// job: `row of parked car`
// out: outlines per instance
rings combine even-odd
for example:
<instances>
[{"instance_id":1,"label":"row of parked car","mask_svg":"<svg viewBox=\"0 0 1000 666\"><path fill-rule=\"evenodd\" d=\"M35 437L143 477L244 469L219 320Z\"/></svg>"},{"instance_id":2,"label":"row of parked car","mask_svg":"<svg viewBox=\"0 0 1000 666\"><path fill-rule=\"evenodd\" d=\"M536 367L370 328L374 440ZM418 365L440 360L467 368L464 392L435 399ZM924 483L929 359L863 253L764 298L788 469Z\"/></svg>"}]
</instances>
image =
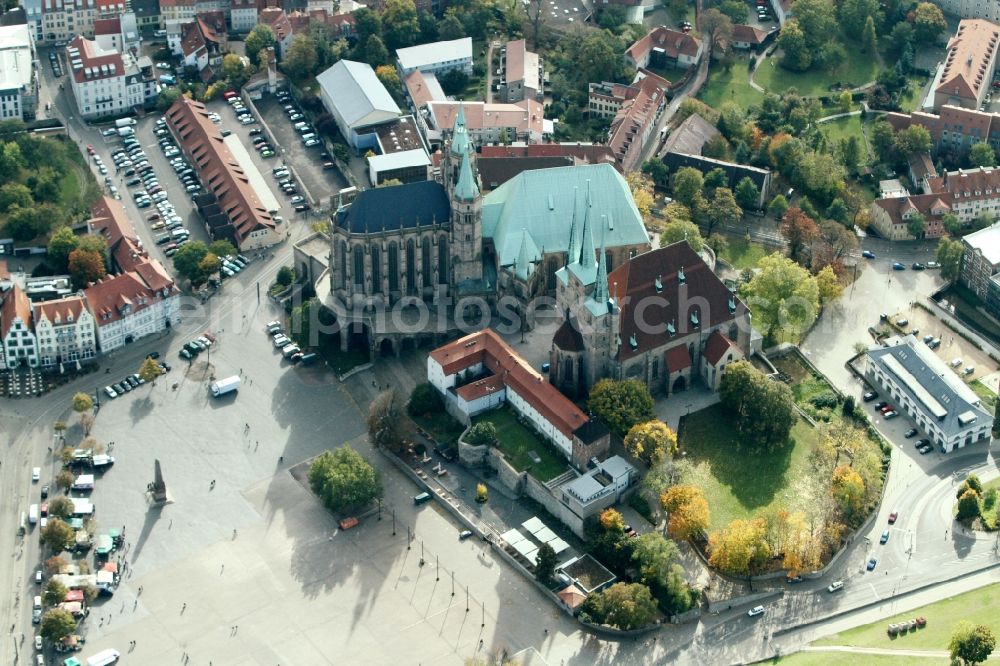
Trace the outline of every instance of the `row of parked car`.
<instances>
[{"instance_id":1,"label":"row of parked car","mask_svg":"<svg viewBox=\"0 0 1000 666\"><path fill-rule=\"evenodd\" d=\"M317 358L317 353L303 353L301 349L286 335L280 322L276 321L266 323L267 333L271 336L274 347L280 350L284 358L289 360L292 364L301 362L305 365L313 364Z\"/></svg>"},{"instance_id":2,"label":"row of parked car","mask_svg":"<svg viewBox=\"0 0 1000 666\"><path fill-rule=\"evenodd\" d=\"M202 336L190 341L183 346L179 353L181 357L187 360L192 360L200 353L210 348L216 340L216 337L206 331Z\"/></svg>"},{"instance_id":3,"label":"row of parked car","mask_svg":"<svg viewBox=\"0 0 1000 666\"><path fill-rule=\"evenodd\" d=\"M131 391L146 383L144 379L137 374L132 374L127 376L119 382L104 387L104 392L109 398L114 399ZM168 372L173 368L168 362L157 362L162 375ZM159 358L159 352L153 352L147 357L155 359Z\"/></svg>"},{"instance_id":4,"label":"row of parked car","mask_svg":"<svg viewBox=\"0 0 1000 666\"><path fill-rule=\"evenodd\" d=\"M887 401L879 401L873 406L887 419L892 419L899 415L898 411ZM933 451L933 445L929 439L920 439L915 443L915 447L922 456ZM877 392L870 390L863 394L863 401L870 402L875 400L879 397ZM919 434L918 429L912 427L904 432L904 437L909 440ZM894 522L894 518L889 522Z\"/></svg>"},{"instance_id":5,"label":"row of parked car","mask_svg":"<svg viewBox=\"0 0 1000 666\"><path fill-rule=\"evenodd\" d=\"M237 119L243 125L250 125L258 122L251 112L245 105L237 93L233 91L227 91L223 96L224 98L234 111ZM221 117L214 113L209 115L213 122L221 123Z\"/></svg>"},{"instance_id":6,"label":"row of parked car","mask_svg":"<svg viewBox=\"0 0 1000 666\"><path fill-rule=\"evenodd\" d=\"M296 212L302 212L310 209L310 206L303 195L298 194L298 187L294 180L290 171L287 166L282 165L273 169L272 174L276 181L279 187L285 195L290 197L290 202L293 206Z\"/></svg>"}]
</instances>

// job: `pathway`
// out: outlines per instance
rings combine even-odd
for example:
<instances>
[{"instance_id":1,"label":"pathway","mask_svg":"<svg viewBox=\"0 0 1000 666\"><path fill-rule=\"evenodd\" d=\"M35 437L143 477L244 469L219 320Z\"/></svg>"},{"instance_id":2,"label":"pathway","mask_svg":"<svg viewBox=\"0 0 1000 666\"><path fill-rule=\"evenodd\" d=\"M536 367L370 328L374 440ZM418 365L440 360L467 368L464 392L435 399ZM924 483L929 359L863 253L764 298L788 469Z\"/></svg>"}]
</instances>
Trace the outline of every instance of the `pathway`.
<instances>
[{"instance_id":1,"label":"pathway","mask_svg":"<svg viewBox=\"0 0 1000 666\"><path fill-rule=\"evenodd\" d=\"M802 652L839 652L905 657L950 658L949 652L945 650L902 650L883 648L855 647L851 646L807 646L802 649ZM1000 655L991 655L991 658L1000 658Z\"/></svg>"}]
</instances>

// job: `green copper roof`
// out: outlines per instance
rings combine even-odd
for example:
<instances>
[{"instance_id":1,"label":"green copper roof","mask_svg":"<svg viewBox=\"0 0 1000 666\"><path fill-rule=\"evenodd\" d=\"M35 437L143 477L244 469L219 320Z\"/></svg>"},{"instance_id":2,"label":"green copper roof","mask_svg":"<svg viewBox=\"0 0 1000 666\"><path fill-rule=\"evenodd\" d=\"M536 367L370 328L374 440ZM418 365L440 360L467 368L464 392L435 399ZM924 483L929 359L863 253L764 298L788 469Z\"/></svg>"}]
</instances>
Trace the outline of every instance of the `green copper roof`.
<instances>
[{"instance_id":1,"label":"green copper roof","mask_svg":"<svg viewBox=\"0 0 1000 666\"><path fill-rule=\"evenodd\" d=\"M470 150L470 144L466 127L466 123L464 111L464 104L460 104L458 113L454 124L451 142L451 154L464 155Z\"/></svg>"},{"instance_id":2,"label":"green copper roof","mask_svg":"<svg viewBox=\"0 0 1000 666\"><path fill-rule=\"evenodd\" d=\"M517 261L515 265L515 275L518 279L526 281L530 276L533 271L533 265L529 257L528 243L529 237L527 231L523 231L521 235L521 244L519 250ZM537 248L533 249L537 252Z\"/></svg>"},{"instance_id":3,"label":"green copper roof","mask_svg":"<svg viewBox=\"0 0 1000 666\"><path fill-rule=\"evenodd\" d=\"M610 248L636 244L649 244L649 238L625 180L610 164L596 164L525 171L484 196L483 219L483 234L494 241L501 266L509 266L515 263L520 249L522 230L526 231L537 246L548 252L566 252L570 247L571 230L573 226L574 192L587 192L589 180L590 194L590 208L581 200L577 208L577 225L581 223L581 215L589 214L591 227L599 226L595 221L605 219L607 228L591 230ZM531 261L538 261L541 256L530 256Z\"/></svg>"},{"instance_id":4,"label":"green copper roof","mask_svg":"<svg viewBox=\"0 0 1000 666\"><path fill-rule=\"evenodd\" d=\"M466 201L473 201L479 194L479 189L474 178L470 164L468 152L462 154L459 176L455 189L455 195L459 200Z\"/></svg>"},{"instance_id":5,"label":"green copper roof","mask_svg":"<svg viewBox=\"0 0 1000 666\"><path fill-rule=\"evenodd\" d=\"M606 314L608 310L609 293L604 244L602 240L601 249L598 258L598 264L594 290L591 297L586 304L589 310L596 315Z\"/></svg>"}]
</instances>

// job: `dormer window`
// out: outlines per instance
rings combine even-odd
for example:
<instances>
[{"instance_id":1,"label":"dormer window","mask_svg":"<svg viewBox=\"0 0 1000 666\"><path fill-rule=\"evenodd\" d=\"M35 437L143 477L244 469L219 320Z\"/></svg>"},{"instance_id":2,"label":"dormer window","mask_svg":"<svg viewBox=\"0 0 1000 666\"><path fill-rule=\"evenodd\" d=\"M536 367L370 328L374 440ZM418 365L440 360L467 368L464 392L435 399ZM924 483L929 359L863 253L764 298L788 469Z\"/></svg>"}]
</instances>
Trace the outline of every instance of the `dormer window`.
<instances>
[{"instance_id":1,"label":"dormer window","mask_svg":"<svg viewBox=\"0 0 1000 666\"><path fill-rule=\"evenodd\" d=\"M629 339L630 348L634 351L638 349L638 342L636 337L635 334L632 334Z\"/></svg>"},{"instance_id":2,"label":"dormer window","mask_svg":"<svg viewBox=\"0 0 1000 666\"><path fill-rule=\"evenodd\" d=\"M672 320L667 326L667 330L668 334L670 337L674 337L676 334L676 329L674 324Z\"/></svg>"},{"instance_id":3,"label":"dormer window","mask_svg":"<svg viewBox=\"0 0 1000 666\"><path fill-rule=\"evenodd\" d=\"M686 282L686 278L683 267L681 267L678 271L677 277L678 281L680 284L684 284Z\"/></svg>"},{"instance_id":4,"label":"dormer window","mask_svg":"<svg viewBox=\"0 0 1000 666\"><path fill-rule=\"evenodd\" d=\"M690 320L693 328L698 328L700 324L699 319L698 311L694 310L691 314Z\"/></svg>"},{"instance_id":5,"label":"dormer window","mask_svg":"<svg viewBox=\"0 0 1000 666\"><path fill-rule=\"evenodd\" d=\"M663 289L662 283L660 275L658 275L655 280L654 285L656 293L661 293Z\"/></svg>"},{"instance_id":6,"label":"dormer window","mask_svg":"<svg viewBox=\"0 0 1000 666\"><path fill-rule=\"evenodd\" d=\"M733 315L736 311L736 303L735 298L731 297L730 297L728 301L728 305L729 313Z\"/></svg>"}]
</instances>

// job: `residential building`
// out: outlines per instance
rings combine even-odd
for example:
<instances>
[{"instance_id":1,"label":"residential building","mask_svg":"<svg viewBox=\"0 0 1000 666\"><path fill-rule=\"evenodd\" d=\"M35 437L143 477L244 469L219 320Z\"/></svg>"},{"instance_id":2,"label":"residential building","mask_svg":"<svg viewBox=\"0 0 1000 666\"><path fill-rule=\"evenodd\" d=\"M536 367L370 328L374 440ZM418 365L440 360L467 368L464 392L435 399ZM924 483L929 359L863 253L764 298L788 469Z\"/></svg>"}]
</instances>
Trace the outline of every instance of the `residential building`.
<instances>
[{"instance_id":1,"label":"residential building","mask_svg":"<svg viewBox=\"0 0 1000 666\"><path fill-rule=\"evenodd\" d=\"M431 74L426 75L419 70L414 70L403 79L404 88L407 94L411 110L415 113L419 113L423 111L429 101L444 101L448 99L443 91L438 80L435 75Z\"/></svg>"},{"instance_id":2,"label":"residential building","mask_svg":"<svg viewBox=\"0 0 1000 666\"><path fill-rule=\"evenodd\" d=\"M951 197L950 205L952 210L963 223L968 223L982 215L995 220L1000 214L1000 168L992 167L982 167L974 169L962 169L946 173L944 178L929 179L929 188L936 193L949 193Z\"/></svg>"},{"instance_id":3,"label":"residential building","mask_svg":"<svg viewBox=\"0 0 1000 666\"><path fill-rule=\"evenodd\" d=\"M429 179L431 163L426 145L413 116L402 116L396 123L376 126L378 154L367 159L371 184L376 187L388 180L397 180L401 183L423 181Z\"/></svg>"},{"instance_id":4,"label":"residential building","mask_svg":"<svg viewBox=\"0 0 1000 666\"><path fill-rule=\"evenodd\" d=\"M752 334L749 309L714 273L685 240L626 259L609 272L604 240L610 233L606 217L588 222L585 217L580 258L557 272L557 312L564 313L562 324L554 335L550 355L550 380L566 395L584 395L601 378L636 379L646 384L652 393L670 396L691 386L700 376L715 389L730 362L749 355L757 342ZM597 261L591 253L600 242Z\"/></svg>"},{"instance_id":5,"label":"residential building","mask_svg":"<svg viewBox=\"0 0 1000 666\"><path fill-rule=\"evenodd\" d=\"M220 133L220 128L208 118L208 111L204 104L181 97L166 112L167 123L182 152L196 171L207 193L198 197L196 203L212 238L229 240L241 251L265 248L284 240L288 231L287 225L276 213L276 204L267 198L269 192L268 185L251 161L239 159L225 139Z\"/></svg>"},{"instance_id":6,"label":"residential building","mask_svg":"<svg viewBox=\"0 0 1000 666\"><path fill-rule=\"evenodd\" d=\"M678 169L685 167L692 167L706 173L716 168L720 168L726 173L728 180L728 187L733 188L745 177L750 178L758 190L757 208L763 209L772 187L772 179L770 170L701 156L674 152L668 152L662 156L662 160L673 174Z\"/></svg>"},{"instance_id":7,"label":"residential building","mask_svg":"<svg viewBox=\"0 0 1000 666\"><path fill-rule=\"evenodd\" d=\"M666 91L670 89L670 82L646 69L639 69L631 84L625 84L606 82L588 84L588 113L595 117L614 118L625 103L635 98L644 91L642 82L649 79L658 83L660 88Z\"/></svg>"},{"instance_id":8,"label":"residential building","mask_svg":"<svg viewBox=\"0 0 1000 666\"><path fill-rule=\"evenodd\" d=\"M69 77L78 112L82 118L89 120L107 116L125 114L154 103L158 94L158 86L154 78L151 65L141 69L136 59L131 53L103 50L94 41L78 36L67 46L66 56L70 64Z\"/></svg>"},{"instance_id":9,"label":"residential building","mask_svg":"<svg viewBox=\"0 0 1000 666\"><path fill-rule=\"evenodd\" d=\"M34 120L36 115L38 102L38 74L35 69L35 52L32 32L26 24L0 27L0 120Z\"/></svg>"},{"instance_id":10,"label":"residential building","mask_svg":"<svg viewBox=\"0 0 1000 666\"><path fill-rule=\"evenodd\" d=\"M980 0L935 0L935 4L946 14L966 19L983 19L1000 24L1000 4L993 2L984 2Z\"/></svg>"},{"instance_id":11,"label":"residential building","mask_svg":"<svg viewBox=\"0 0 1000 666\"><path fill-rule=\"evenodd\" d=\"M608 142L624 173L639 168L644 147L655 129L667 105L670 82L650 72L638 71L634 85L639 87L638 94L623 103L611 123Z\"/></svg>"},{"instance_id":12,"label":"residential building","mask_svg":"<svg viewBox=\"0 0 1000 666\"><path fill-rule=\"evenodd\" d=\"M938 193L884 197L876 200L871 204L872 226L879 235L889 240L911 240L917 237L934 238L942 236L945 232L942 219L944 215L953 212L951 204L952 198L950 194L944 192ZM911 225L917 220L921 221L923 231L915 236L912 232Z\"/></svg>"},{"instance_id":13,"label":"residential building","mask_svg":"<svg viewBox=\"0 0 1000 666\"><path fill-rule=\"evenodd\" d=\"M396 52L401 79L418 69L425 74L441 75L451 71L461 71L468 75L473 73L472 37L466 37L461 39L433 42L399 49Z\"/></svg>"},{"instance_id":14,"label":"residential building","mask_svg":"<svg viewBox=\"0 0 1000 666\"><path fill-rule=\"evenodd\" d=\"M294 36L291 24L284 10L279 7L267 7L259 12L258 19L258 23L270 26L275 35L276 41L275 47L280 61L285 56Z\"/></svg>"},{"instance_id":15,"label":"residential building","mask_svg":"<svg viewBox=\"0 0 1000 666\"><path fill-rule=\"evenodd\" d=\"M936 152L965 153L974 143L987 142L996 149L1000 149L1000 116L991 113L944 104L939 111L939 115L918 110L908 114L892 112L886 114L886 118L895 131L901 131L912 125L920 125L929 130Z\"/></svg>"},{"instance_id":16,"label":"residential building","mask_svg":"<svg viewBox=\"0 0 1000 666\"><path fill-rule=\"evenodd\" d=\"M653 68L660 69L668 67L685 68L699 64L704 52L704 45L702 41L689 33L658 26L630 46L625 52L625 59L631 65L637 68Z\"/></svg>"},{"instance_id":17,"label":"residential building","mask_svg":"<svg viewBox=\"0 0 1000 666\"><path fill-rule=\"evenodd\" d=\"M730 40L730 47L742 50L759 50L772 34L776 34L776 31L769 32L755 26L740 24L733 25L732 36Z\"/></svg>"},{"instance_id":18,"label":"residential building","mask_svg":"<svg viewBox=\"0 0 1000 666\"><path fill-rule=\"evenodd\" d=\"M136 270L106 277L84 289L84 295L91 310L96 324L98 345L103 353L116 350L141 338L167 329L180 322L179 290L160 265L160 272L149 271L150 277L155 278L152 285L148 284Z\"/></svg>"},{"instance_id":19,"label":"residential building","mask_svg":"<svg viewBox=\"0 0 1000 666\"><path fill-rule=\"evenodd\" d=\"M160 0L130 0L130 4L132 11L135 15L138 28L155 30L163 27L160 11Z\"/></svg>"},{"instance_id":20,"label":"residential building","mask_svg":"<svg viewBox=\"0 0 1000 666\"><path fill-rule=\"evenodd\" d=\"M376 76L369 64L347 60L341 60L317 76L322 102L335 121L342 136L353 149L360 151L375 147L378 143L374 131L378 125L395 122L402 113L390 94Z\"/></svg>"},{"instance_id":21,"label":"residential building","mask_svg":"<svg viewBox=\"0 0 1000 666\"><path fill-rule=\"evenodd\" d=\"M93 37L94 21L98 16L98 0L81 0L77 2L73 0L41 0L42 32L44 36L44 42L56 42L56 46L61 46L60 42L68 41L72 35L87 37Z\"/></svg>"},{"instance_id":22,"label":"residential building","mask_svg":"<svg viewBox=\"0 0 1000 666\"><path fill-rule=\"evenodd\" d=\"M259 23L258 4L258 0L230 0L230 23L232 32L239 34L247 34Z\"/></svg>"},{"instance_id":23,"label":"residential building","mask_svg":"<svg viewBox=\"0 0 1000 666\"><path fill-rule=\"evenodd\" d=\"M172 21L178 21L182 23L186 23L193 20L198 10L196 0L159 0L161 25L167 25Z\"/></svg>"},{"instance_id":24,"label":"residential building","mask_svg":"<svg viewBox=\"0 0 1000 666\"><path fill-rule=\"evenodd\" d=\"M16 284L0 295L1 300L0 307L0 369L11 369L23 367L37 367L39 363L36 340L32 325L31 304L25 292Z\"/></svg>"},{"instance_id":25,"label":"residential building","mask_svg":"<svg viewBox=\"0 0 1000 666\"><path fill-rule=\"evenodd\" d=\"M968 288L981 299L986 300L991 278L1000 272L1000 223L996 223L988 227L967 235L961 239L963 246L963 253L960 270L959 281Z\"/></svg>"},{"instance_id":26,"label":"residential building","mask_svg":"<svg viewBox=\"0 0 1000 666\"><path fill-rule=\"evenodd\" d=\"M864 378L899 412L909 417L920 431L935 444L943 454L978 442L990 443L993 415L983 408L980 398L957 374L961 369L948 367L939 355L911 335L887 339L884 347L871 348L867 353Z\"/></svg>"},{"instance_id":27,"label":"residential building","mask_svg":"<svg viewBox=\"0 0 1000 666\"><path fill-rule=\"evenodd\" d=\"M95 321L88 309L85 299L81 294L58 300L33 304L33 319L40 363L42 367L49 368L62 364L93 359L97 353L97 341L95 335Z\"/></svg>"},{"instance_id":28,"label":"residential building","mask_svg":"<svg viewBox=\"0 0 1000 666\"><path fill-rule=\"evenodd\" d=\"M1000 26L982 19L963 19L959 24L956 34L949 40L947 57L936 76L936 85L934 95L934 108L938 109L945 104L973 109L980 109L990 88L997 60L997 43L1000 38Z\"/></svg>"},{"instance_id":29,"label":"residential building","mask_svg":"<svg viewBox=\"0 0 1000 666\"><path fill-rule=\"evenodd\" d=\"M907 160L908 169L907 174L914 188L925 193L929 192L931 179L935 179L939 176L929 153L914 153L909 156Z\"/></svg>"},{"instance_id":30,"label":"residential building","mask_svg":"<svg viewBox=\"0 0 1000 666\"><path fill-rule=\"evenodd\" d=\"M702 155L703 149L706 143L721 135L717 128L706 120L698 113L692 113L666 137L661 153L676 153L692 155Z\"/></svg>"},{"instance_id":31,"label":"residential building","mask_svg":"<svg viewBox=\"0 0 1000 666\"><path fill-rule=\"evenodd\" d=\"M356 21L352 12L354 8L348 9L349 6L356 3L341 2L338 12L331 0L321 8L316 8L310 2L308 12L292 11L287 13L289 23L294 34L309 34L310 24L317 23L325 25L332 39L341 38L350 40L356 38Z\"/></svg>"},{"instance_id":32,"label":"residential building","mask_svg":"<svg viewBox=\"0 0 1000 666\"><path fill-rule=\"evenodd\" d=\"M467 132L473 141L480 144L517 142L538 143L552 135L554 129L551 121L544 120L544 105L533 99L525 99L513 104L479 102L433 101L427 103L423 111L417 117L423 128L428 142L436 146L454 125L460 108L465 112Z\"/></svg>"},{"instance_id":33,"label":"residential building","mask_svg":"<svg viewBox=\"0 0 1000 666\"><path fill-rule=\"evenodd\" d=\"M544 72L541 59L538 54L527 50L525 39L507 41L504 56L503 78L498 83L500 101L508 103L516 102L526 98L542 101L543 95Z\"/></svg>"},{"instance_id":34,"label":"residential building","mask_svg":"<svg viewBox=\"0 0 1000 666\"><path fill-rule=\"evenodd\" d=\"M222 12L198 13L193 21L181 24L180 29L180 38L177 46L179 51L174 55L180 55L183 67L193 67L202 73L207 67L219 68L228 45L225 20Z\"/></svg>"},{"instance_id":35,"label":"residential building","mask_svg":"<svg viewBox=\"0 0 1000 666\"><path fill-rule=\"evenodd\" d=\"M43 11L43 0L21 0L19 9L23 10L25 22L33 39L33 44L38 45L47 43L43 29L44 24Z\"/></svg>"}]
</instances>

